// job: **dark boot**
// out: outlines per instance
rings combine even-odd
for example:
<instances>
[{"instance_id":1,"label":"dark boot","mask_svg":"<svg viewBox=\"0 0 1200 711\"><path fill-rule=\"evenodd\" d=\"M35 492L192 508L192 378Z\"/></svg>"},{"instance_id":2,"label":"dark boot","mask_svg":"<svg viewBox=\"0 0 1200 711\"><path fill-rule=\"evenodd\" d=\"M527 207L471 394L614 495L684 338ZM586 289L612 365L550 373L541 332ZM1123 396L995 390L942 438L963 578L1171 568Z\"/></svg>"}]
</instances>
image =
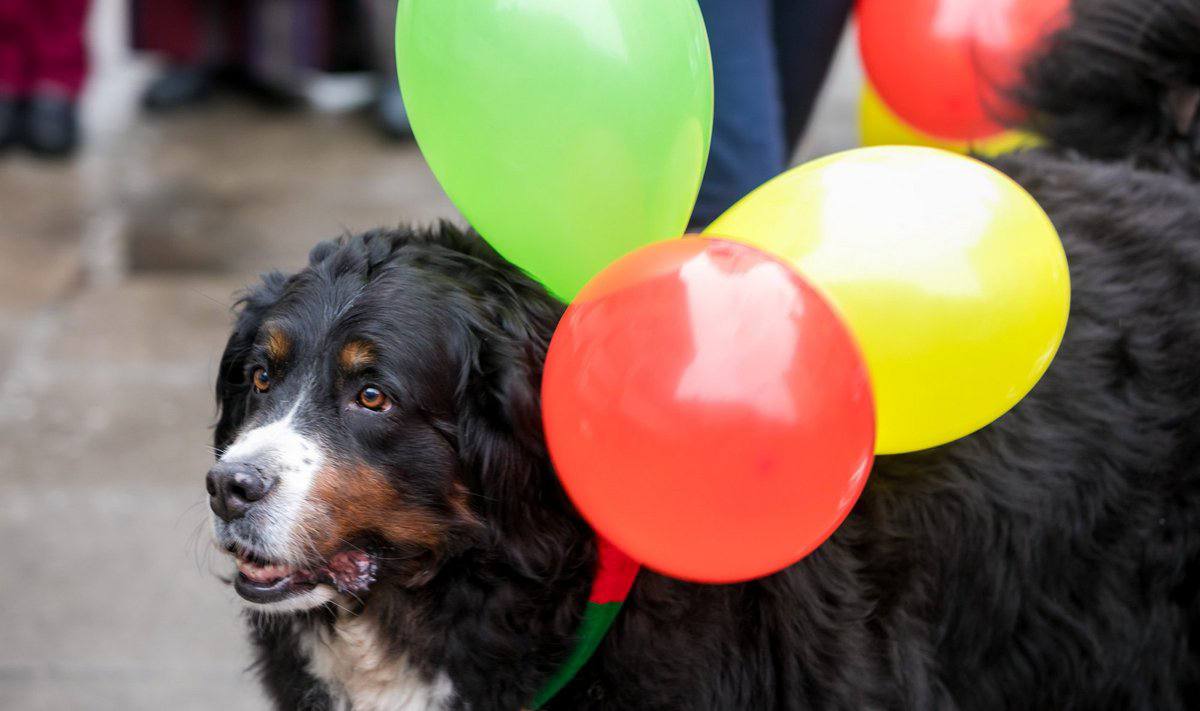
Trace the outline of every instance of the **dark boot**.
<instances>
[{"instance_id":1,"label":"dark boot","mask_svg":"<svg viewBox=\"0 0 1200 711\"><path fill-rule=\"evenodd\" d=\"M150 84L142 98L142 104L147 110L163 112L199 104L211 94L213 83L212 73L208 69L192 67L172 67Z\"/></svg>"},{"instance_id":2,"label":"dark boot","mask_svg":"<svg viewBox=\"0 0 1200 711\"><path fill-rule=\"evenodd\" d=\"M21 133L23 109L22 103L17 97L0 94L0 151L17 142Z\"/></svg>"},{"instance_id":3,"label":"dark boot","mask_svg":"<svg viewBox=\"0 0 1200 711\"><path fill-rule=\"evenodd\" d=\"M34 95L30 100L25 113L23 137L26 146L35 153L48 157L63 157L72 154L78 146L79 134L76 102L65 94L46 92Z\"/></svg>"},{"instance_id":4,"label":"dark boot","mask_svg":"<svg viewBox=\"0 0 1200 711\"><path fill-rule=\"evenodd\" d=\"M400 91L394 86L394 80L380 94L377 107L377 119L380 127L386 136L394 140L404 140L413 138L412 130Z\"/></svg>"}]
</instances>

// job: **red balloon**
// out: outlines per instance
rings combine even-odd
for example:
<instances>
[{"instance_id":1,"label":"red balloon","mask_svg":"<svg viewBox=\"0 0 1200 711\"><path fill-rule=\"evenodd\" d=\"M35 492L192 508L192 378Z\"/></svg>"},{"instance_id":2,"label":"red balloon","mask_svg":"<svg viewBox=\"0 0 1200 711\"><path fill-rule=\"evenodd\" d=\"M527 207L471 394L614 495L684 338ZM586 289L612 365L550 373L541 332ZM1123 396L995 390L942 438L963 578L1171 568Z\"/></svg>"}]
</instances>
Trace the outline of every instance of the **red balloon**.
<instances>
[{"instance_id":1,"label":"red balloon","mask_svg":"<svg viewBox=\"0 0 1200 711\"><path fill-rule=\"evenodd\" d=\"M1004 90L1019 81L1021 64L1040 40L1066 21L1068 0L858 0L860 48L867 74L879 95L891 109L913 127L939 138L969 142L992 136L1006 129L1003 123L1020 117L1019 109L1004 97Z\"/></svg>"},{"instance_id":2,"label":"red balloon","mask_svg":"<svg viewBox=\"0 0 1200 711\"><path fill-rule=\"evenodd\" d=\"M623 257L590 281L567 311L550 345L543 379L543 409L548 445L559 476L576 506L599 533L645 565L672 576L702 582L732 582L768 575L806 556L834 532L859 497L873 461L875 417L867 370L855 341L829 304L789 266L751 247L723 240L688 238L653 244Z\"/></svg>"}]
</instances>

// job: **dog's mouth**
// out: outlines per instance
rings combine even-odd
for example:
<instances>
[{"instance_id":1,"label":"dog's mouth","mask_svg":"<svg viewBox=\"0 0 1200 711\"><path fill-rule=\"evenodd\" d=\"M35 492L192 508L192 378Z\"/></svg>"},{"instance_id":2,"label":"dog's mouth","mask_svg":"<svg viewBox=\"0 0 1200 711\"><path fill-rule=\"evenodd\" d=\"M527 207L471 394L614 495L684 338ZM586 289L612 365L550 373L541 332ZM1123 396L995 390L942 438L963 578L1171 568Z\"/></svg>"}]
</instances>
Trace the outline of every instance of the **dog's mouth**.
<instances>
[{"instance_id":1,"label":"dog's mouth","mask_svg":"<svg viewBox=\"0 0 1200 711\"><path fill-rule=\"evenodd\" d=\"M377 564L373 554L357 549L339 551L322 564L308 568L267 560L250 551L231 547L227 550L237 559L237 574L233 580L234 589L243 599L256 604L276 603L311 591L322 584L334 587L341 593L357 597L366 592L375 580Z\"/></svg>"}]
</instances>

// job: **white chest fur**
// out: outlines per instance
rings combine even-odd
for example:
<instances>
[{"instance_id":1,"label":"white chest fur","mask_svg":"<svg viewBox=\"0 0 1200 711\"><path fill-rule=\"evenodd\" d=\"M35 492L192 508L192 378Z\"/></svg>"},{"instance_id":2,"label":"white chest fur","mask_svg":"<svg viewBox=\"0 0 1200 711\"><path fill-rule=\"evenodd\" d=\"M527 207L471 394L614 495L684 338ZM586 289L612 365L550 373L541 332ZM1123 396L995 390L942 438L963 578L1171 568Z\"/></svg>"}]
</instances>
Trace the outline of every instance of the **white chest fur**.
<instances>
[{"instance_id":1,"label":"white chest fur","mask_svg":"<svg viewBox=\"0 0 1200 711\"><path fill-rule=\"evenodd\" d=\"M302 636L310 672L329 687L336 711L435 711L448 708L455 695L452 684L443 672L430 682L406 661L405 657L387 653L388 646L369 621L356 617L345 617L337 621L333 627L304 632Z\"/></svg>"}]
</instances>

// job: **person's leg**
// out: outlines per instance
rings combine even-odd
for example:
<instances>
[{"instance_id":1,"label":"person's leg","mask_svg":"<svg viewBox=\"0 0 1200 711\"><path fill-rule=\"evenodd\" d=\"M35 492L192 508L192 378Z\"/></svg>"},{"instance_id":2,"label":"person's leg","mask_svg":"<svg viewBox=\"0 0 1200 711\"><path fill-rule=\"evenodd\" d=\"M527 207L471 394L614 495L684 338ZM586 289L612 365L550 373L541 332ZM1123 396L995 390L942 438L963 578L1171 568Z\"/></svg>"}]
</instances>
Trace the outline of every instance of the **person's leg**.
<instances>
[{"instance_id":1,"label":"person's leg","mask_svg":"<svg viewBox=\"0 0 1200 711\"><path fill-rule=\"evenodd\" d=\"M395 37L396 15L396 3L392 0L359 0L371 37L373 69L377 72L380 87L377 109L378 122L385 135L398 139L411 137L411 128L398 84L395 62L396 56Z\"/></svg>"},{"instance_id":2,"label":"person's leg","mask_svg":"<svg viewBox=\"0 0 1200 711\"><path fill-rule=\"evenodd\" d=\"M150 84L143 96L143 105L149 110L162 111L196 104L208 96L212 88L212 71L226 59L228 43L220 17L223 3L210 0L133 0L131 6L133 49L161 55L167 62L167 70Z\"/></svg>"},{"instance_id":3,"label":"person's leg","mask_svg":"<svg viewBox=\"0 0 1200 711\"><path fill-rule=\"evenodd\" d=\"M32 33L31 86L33 91L63 94L72 99L76 99L82 90L87 70L87 53L84 40L85 28L90 0L40 0L37 5L35 26Z\"/></svg>"},{"instance_id":4,"label":"person's leg","mask_svg":"<svg viewBox=\"0 0 1200 711\"><path fill-rule=\"evenodd\" d=\"M772 0L700 0L712 47L715 74L716 106L713 138L709 161L692 220L692 229L704 227L745 195L783 170L787 156L773 28Z\"/></svg>"},{"instance_id":5,"label":"person's leg","mask_svg":"<svg viewBox=\"0 0 1200 711\"><path fill-rule=\"evenodd\" d=\"M29 88L28 69L27 65L29 52L28 44L29 36L28 25L33 15L34 9L27 0L0 0L0 95L13 96L21 96L27 93Z\"/></svg>"},{"instance_id":6,"label":"person's leg","mask_svg":"<svg viewBox=\"0 0 1200 711\"><path fill-rule=\"evenodd\" d=\"M245 64L250 78L266 92L279 94L274 98L299 97L306 81L314 71L325 68L328 63L331 44L329 35L331 22L329 6L325 0L251 0L247 5L247 16L245 43Z\"/></svg>"},{"instance_id":7,"label":"person's leg","mask_svg":"<svg viewBox=\"0 0 1200 711\"><path fill-rule=\"evenodd\" d=\"M854 0L775 0L775 36L784 105L785 127L789 155L794 152L802 138L846 24Z\"/></svg>"},{"instance_id":8,"label":"person's leg","mask_svg":"<svg viewBox=\"0 0 1200 711\"><path fill-rule=\"evenodd\" d=\"M31 91L25 120L24 141L29 148L42 155L60 156L72 153L78 144L78 122L76 105L86 77L87 55L84 39L85 27L89 6L88 0L33 0L37 7L29 28L31 37L30 70Z\"/></svg>"},{"instance_id":9,"label":"person's leg","mask_svg":"<svg viewBox=\"0 0 1200 711\"><path fill-rule=\"evenodd\" d=\"M203 6L203 0L134 0L131 4L132 37L134 49L162 55L172 64L182 66L197 66L208 62L210 51L206 37L211 23Z\"/></svg>"},{"instance_id":10,"label":"person's leg","mask_svg":"<svg viewBox=\"0 0 1200 711\"><path fill-rule=\"evenodd\" d=\"M26 28L29 15L28 0L0 0L0 149L7 147L17 140L22 122L22 102L28 90L27 58L29 53L27 47L28 33Z\"/></svg>"}]
</instances>

